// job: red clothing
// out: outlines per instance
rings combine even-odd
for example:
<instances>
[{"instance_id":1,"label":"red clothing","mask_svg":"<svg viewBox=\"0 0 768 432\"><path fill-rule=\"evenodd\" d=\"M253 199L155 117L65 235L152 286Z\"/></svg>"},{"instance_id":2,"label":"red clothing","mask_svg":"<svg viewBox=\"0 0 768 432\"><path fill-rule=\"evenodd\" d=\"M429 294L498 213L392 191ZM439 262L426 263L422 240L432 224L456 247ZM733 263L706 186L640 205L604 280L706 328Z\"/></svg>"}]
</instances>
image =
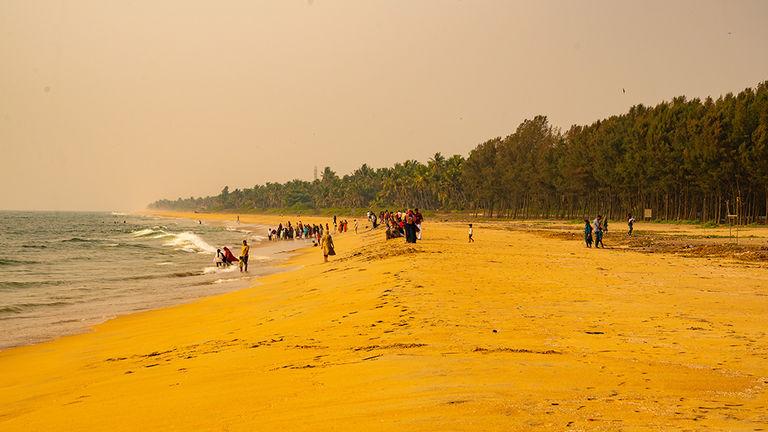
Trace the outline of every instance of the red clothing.
<instances>
[{"instance_id":1,"label":"red clothing","mask_svg":"<svg viewBox=\"0 0 768 432\"><path fill-rule=\"evenodd\" d=\"M238 261L238 260L232 253L229 248L225 247L223 249L224 253L224 257L229 263L233 263Z\"/></svg>"}]
</instances>

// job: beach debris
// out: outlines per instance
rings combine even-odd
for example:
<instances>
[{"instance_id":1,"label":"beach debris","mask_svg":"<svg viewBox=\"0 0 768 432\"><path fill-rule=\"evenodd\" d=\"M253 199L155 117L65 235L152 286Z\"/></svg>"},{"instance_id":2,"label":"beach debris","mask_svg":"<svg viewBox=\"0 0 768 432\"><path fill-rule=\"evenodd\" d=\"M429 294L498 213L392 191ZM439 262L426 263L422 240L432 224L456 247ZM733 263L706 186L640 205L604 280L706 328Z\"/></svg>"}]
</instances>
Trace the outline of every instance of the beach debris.
<instances>
[{"instance_id":1,"label":"beach debris","mask_svg":"<svg viewBox=\"0 0 768 432\"><path fill-rule=\"evenodd\" d=\"M472 351L485 354L488 353L493 353L506 352L513 353L536 354L561 354L563 353L558 351L552 350L536 350L516 348L503 347L499 348L487 348L477 347Z\"/></svg>"},{"instance_id":2,"label":"beach debris","mask_svg":"<svg viewBox=\"0 0 768 432\"><path fill-rule=\"evenodd\" d=\"M355 351L370 351L380 349L406 349L423 347L428 344L416 343L395 343L388 345L374 345L358 347L353 347L352 350Z\"/></svg>"}]
</instances>

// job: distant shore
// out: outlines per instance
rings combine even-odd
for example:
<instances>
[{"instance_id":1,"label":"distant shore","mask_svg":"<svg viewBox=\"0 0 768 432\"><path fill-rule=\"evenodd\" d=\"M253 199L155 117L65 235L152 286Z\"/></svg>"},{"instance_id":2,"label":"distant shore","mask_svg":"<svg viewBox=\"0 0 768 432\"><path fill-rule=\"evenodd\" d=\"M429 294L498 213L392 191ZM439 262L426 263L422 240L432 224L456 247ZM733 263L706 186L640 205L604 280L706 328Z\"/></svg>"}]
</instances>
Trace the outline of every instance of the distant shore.
<instances>
[{"instance_id":1,"label":"distant shore","mask_svg":"<svg viewBox=\"0 0 768 432\"><path fill-rule=\"evenodd\" d=\"M95 327L93 332L0 352L0 430L276 430L405 430L726 429L760 428L768 421L768 364L764 320L768 307L768 277L763 266L722 257L693 258L672 253L641 253L624 244L622 223L616 221L605 241L615 249L594 250L567 236L579 228L574 224L530 221L526 226L484 221L475 225L475 243L467 243L466 223L425 221L423 241L409 246L398 240L385 241L383 231L366 231L364 216L359 218L361 234L349 232L333 237L339 254L325 265L317 248L303 247L286 264L297 269L260 278L256 286L178 306L120 317ZM636 229L685 238L725 235L720 231L650 224ZM297 219L286 215L240 215L241 221L270 225ZM162 216L232 221L238 215L159 212ZM757 248L767 237L768 230L756 227L749 235ZM300 216L304 222L330 222L329 217Z\"/></svg>"}]
</instances>

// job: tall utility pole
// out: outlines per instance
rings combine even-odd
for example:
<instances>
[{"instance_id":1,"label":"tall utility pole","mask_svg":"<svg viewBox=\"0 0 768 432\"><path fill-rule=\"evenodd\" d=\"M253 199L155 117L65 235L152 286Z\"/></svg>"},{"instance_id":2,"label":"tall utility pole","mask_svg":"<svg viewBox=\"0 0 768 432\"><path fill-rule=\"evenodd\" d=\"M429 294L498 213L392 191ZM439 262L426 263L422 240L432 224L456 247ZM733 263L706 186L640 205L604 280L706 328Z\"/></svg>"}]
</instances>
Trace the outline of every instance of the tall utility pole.
<instances>
[{"instance_id":1,"label":"tall utility pole","mask_svg":"<svg viewBox=\"0 0 768 432\"><path fill-rule=\"evenodd\" d=\"M318 180L318 175L317 166L314 166L314 180Z\"/></svg>"}]
</instances>

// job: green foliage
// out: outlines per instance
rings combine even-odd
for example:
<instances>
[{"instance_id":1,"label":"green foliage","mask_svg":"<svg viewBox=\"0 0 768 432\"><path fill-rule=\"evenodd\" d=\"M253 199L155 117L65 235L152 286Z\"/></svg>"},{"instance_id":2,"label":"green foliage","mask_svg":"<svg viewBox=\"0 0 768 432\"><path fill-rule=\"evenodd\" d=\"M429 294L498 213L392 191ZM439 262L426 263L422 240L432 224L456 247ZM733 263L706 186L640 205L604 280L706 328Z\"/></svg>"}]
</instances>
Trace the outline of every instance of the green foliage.
<instances>
[{"instance_id":1,"label":"green foliage","mask_svg":"<svg viewBox=\"0 0 768 432\"><path fill-rule=\"evenodd\" d=\"M219 196L157 201L149 207L181 210L278 209L312 210L329 209L397 209L417 207L432 211L470 210L491 217L545 218L552 217L577 220L586 215L604 214L611 220L623 220L629 212L640 219L644 209L651 208L655 220L723 223L728 214L738 214L738 223L755 223L768 212L768 81L741 92L704 100L678 97L653 107L634 106L625 114L597 121L589 125L574 125L564 132L552 127L544 115L523 121L511 135L488 140L476 146L467 157L436 154L425 163L409 159L392 167L374 169L365 164L350 174L341 176L326 166L319 181L293 180L284 184L272 183L231 191L226 185Z\"/></svg>"}]
</instances>

